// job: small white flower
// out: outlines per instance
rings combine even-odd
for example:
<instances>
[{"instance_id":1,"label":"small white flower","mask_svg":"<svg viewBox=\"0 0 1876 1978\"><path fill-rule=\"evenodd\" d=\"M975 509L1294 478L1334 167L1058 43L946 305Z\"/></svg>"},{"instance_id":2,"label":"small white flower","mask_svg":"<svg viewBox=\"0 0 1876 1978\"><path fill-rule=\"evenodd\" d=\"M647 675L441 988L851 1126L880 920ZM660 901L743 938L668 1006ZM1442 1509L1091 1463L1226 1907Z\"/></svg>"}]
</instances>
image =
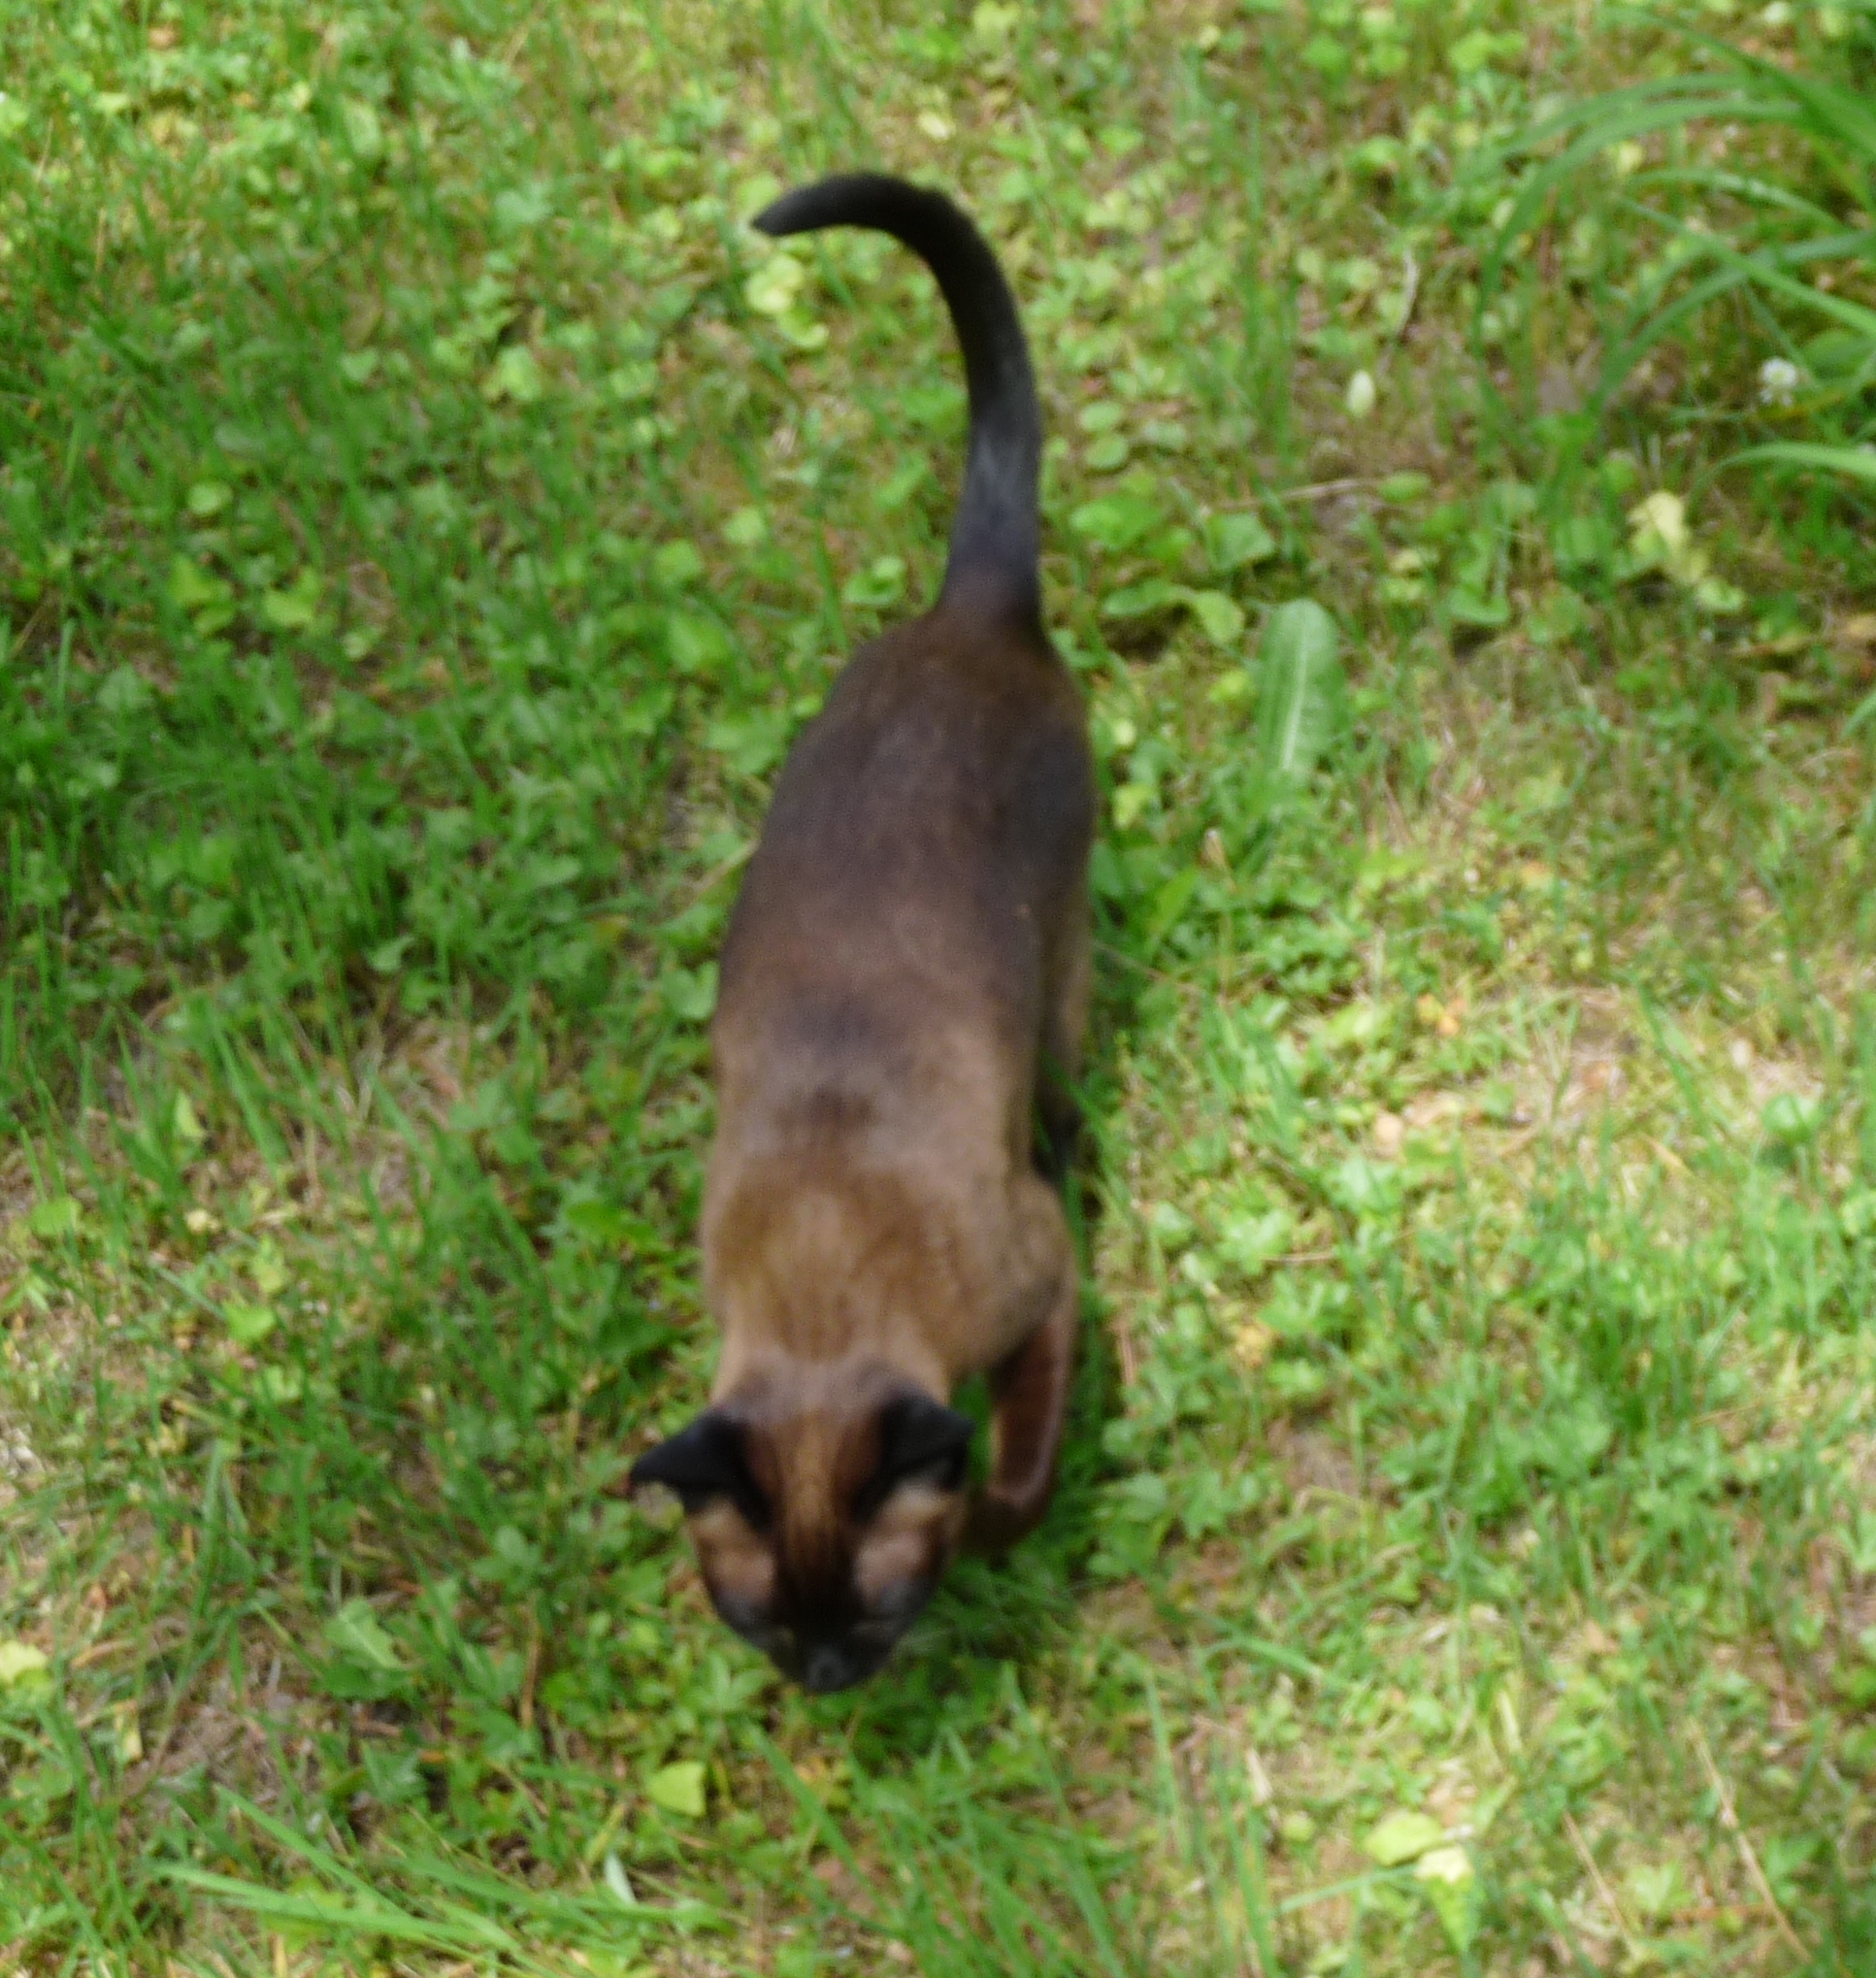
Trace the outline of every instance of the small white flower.
<instances>
[{"instance_id":1,"label":"small white flower","mask_svg":"<svg viewBox=\"0 0 1876 1978\"><path fill-rule=\"evenodd\" d=\"M1376 381L1370 373L1365 369L1356 372L1349 380L1345 394L1345 409L1349 417L1356 420L1366 419L1373 411L1378 396Z\"/></svg>"},{"instance_id":2,"label":"small white flower","mask_svg":"<svg viewBox=\"0 0 1876 1978\"><path fill-rule=\"evenodd\" d=\"M1769 407L1784 408L1792 404L1804 378L1798 366L1786 358L1776 357L1767 360L1760 367L1759 378L1761 403Z\"/></svg>"}]
</instances>

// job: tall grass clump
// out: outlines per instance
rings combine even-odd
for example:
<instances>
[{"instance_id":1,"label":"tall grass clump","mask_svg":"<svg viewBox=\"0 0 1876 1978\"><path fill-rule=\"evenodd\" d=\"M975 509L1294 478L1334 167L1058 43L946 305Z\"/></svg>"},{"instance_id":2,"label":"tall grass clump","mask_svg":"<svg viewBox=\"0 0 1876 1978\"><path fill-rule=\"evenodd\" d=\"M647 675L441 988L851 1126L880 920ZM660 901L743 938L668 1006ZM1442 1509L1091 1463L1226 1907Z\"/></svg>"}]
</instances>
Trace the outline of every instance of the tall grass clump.
<instances>
[{"instance_id":1,"label":"tall grass clump","mask_svg":"<svg viewBox=\"0 0 1876 1978\"><path fill-rule=\"evenodd\" d=\"M1654 16L1635 16L1706 63L1597 94L1537 121L1519 148L1541 162L1526 175L1487 259L1486 298L1502 293L1508 268L1530 260L1516 251L1556 202L1566 224L1557 239L1567 275L1600 292L1607 325L1589 405L1602 412L1627 393L1674 397L1677 383L1699 401L1698 417L1752 441L1733 459L1826 470L1876 487L1876 7L1860 0L1848 9L1766 9L1756 33L1735 44Z\"/></svg>"}]
</instances>

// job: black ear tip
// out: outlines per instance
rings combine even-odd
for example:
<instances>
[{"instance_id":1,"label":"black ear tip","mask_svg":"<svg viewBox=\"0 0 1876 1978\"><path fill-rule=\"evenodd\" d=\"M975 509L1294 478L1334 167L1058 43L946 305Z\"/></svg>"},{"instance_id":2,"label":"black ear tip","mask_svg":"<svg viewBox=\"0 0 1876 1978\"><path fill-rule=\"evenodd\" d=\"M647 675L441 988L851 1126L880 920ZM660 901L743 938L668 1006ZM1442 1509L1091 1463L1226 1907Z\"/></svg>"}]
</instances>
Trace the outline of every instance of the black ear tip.
<instances>
[{"instance_id":1,"label":"black ear tip","mask_svg":"<svg viewBox=\"0 0 1876 1978\"><path fill-rule=\"evenodd\" d=\"M921 1391L899 1397L887 1404L882 1423L883 1459L886 1468L905 1474L936 1466L956 1470L961 1477L964 1460L975 1429L972 1419Z\"/></svg>"},{"instance_id":2,"label":"black ear tip","mask_svg":"<svg viewBox=\"0 0 1876 1978\"><path fill-rule=\"evenodd\" d=\"M943 1433L967 1442L975 1432L976 1424L971 1416L946 1404L934 1401L930 1404L932 1418L935 1424L941 1424Z\"/></svg>"},{"instance_id":3,"label":"black ear tip","mask_svg":"<svg viewBox=\"0 0 1876 1978\"><path fill-rule=\"evenodd\" d=\"M976 1431L976 1425L971 1416L946 1406L942 1408L943 1424L943 1433L961 1448L969 1445Z\"/></svg>"},{"instance_id":4,"label":"black ear tip","mask_svg":"<svg viewBox=\"0 0 1876 1978\"><path fill-rule=\"evenodd\" d=\"M719 1484L733 1460L735 1435L730 1424L715 1409L707 1409L680 1431L642 1454L632 1466L629 1479L634 1490L647 1484L660 1484L681 1493Z\"/></svg>"},{"instance_id":5,"label":"black ear tip","mask_svg":"<svg viewBox=\"0 0 1876 1978\"><path fill-rule=\"evenodd\" d=\"M660 1445L639 1458L632 1466L627 1476L628 1494L636 1496L647 1487L660 1486L670 1487L669 1479L659 1460L664 1453L664 1445Z\"/></svg>"}]
</instances>

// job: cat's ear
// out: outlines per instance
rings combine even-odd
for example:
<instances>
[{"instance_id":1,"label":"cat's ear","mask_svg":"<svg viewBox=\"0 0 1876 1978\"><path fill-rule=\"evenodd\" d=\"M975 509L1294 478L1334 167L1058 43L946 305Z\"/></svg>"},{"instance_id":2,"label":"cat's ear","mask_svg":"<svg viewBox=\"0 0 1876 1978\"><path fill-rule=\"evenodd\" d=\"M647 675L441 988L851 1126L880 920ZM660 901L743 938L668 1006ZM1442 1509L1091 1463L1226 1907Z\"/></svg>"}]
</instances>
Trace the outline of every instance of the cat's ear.
<instances>
[{"instance_id":1,"label":"cat's ear","mask_svg":"<svg viewBox=\"0 0 1876 1978\"><path fill-rule=\"evenodd\" d=\"M872 1490L880 1500L904 1483L921 1481L946 1491L958 1490L965 1482L970 1443L975 1428L971 1418L919 1392L894 1397L882 1405L878 1424L880 1458Z\"/></svg>"},{"instance_id":2,"label":"cat's ear","mask_svg":"<svg viewBox=\"0 0 1876 1978\"><path fill-rule=\"evenodd\" d=\"M684 1429L640 1457L630 1474L632 1489L654 1483L671 1490L680 1500L687 1515L699 1511L715 1499L728 1497L753 1524L767 1523L767 1502L749 1470L743 1428L734 1417L719 1408L708 1408Z\"/></svg>"}]
</instances>

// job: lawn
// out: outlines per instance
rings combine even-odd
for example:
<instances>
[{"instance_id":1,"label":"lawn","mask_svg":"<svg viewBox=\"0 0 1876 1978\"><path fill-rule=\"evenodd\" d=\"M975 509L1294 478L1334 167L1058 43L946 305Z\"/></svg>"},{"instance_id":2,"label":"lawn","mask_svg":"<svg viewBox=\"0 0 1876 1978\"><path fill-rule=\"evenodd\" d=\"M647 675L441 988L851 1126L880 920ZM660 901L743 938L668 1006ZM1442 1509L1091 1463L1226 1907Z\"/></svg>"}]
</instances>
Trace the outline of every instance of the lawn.
<instances>
[{"instance_id":1,"label":"lawn","mask_svg":"<svg viewBox=\"0 0 1876 1978\"><path fill-rule=\"evenodd\" d=\"M1541 181L1594 92L1725 60L1672 25L1549 0L1065 0L914 7L897 0L0 0L0 1970L44 1973L1047 1974L1869 1973L1876 1958L1876 493L1855 479L1733 455L1772 440L1867 434L1867 375L1805 406L1788 295L1732 286L1610 377L1603 359L1730 228L1761 223L1741 173L1815 190L1790 131L1718 116L1620 132ZM694 1256L714 948L777 761L857 639L932 593L961 458L962 380L929 277L879 238L769 245L741 222L783 184L866 163L954 188L1001 248L1028 316L1047 415L1047 610L1089 699L1103 778L1082 1371L1064 1484L1047 1525L1001 1569L963 1566L882 1678L825 1700L792 1693L711 1617L672 1516L620 1494L631 1457L697 1406L712 1357ZM1760 57L1869 85L1876 35L1856 10L1710 5L1685 20ZM1836 186L1827 313L1876 303L1864 210Z\"/></svg>"}]
</instances>

